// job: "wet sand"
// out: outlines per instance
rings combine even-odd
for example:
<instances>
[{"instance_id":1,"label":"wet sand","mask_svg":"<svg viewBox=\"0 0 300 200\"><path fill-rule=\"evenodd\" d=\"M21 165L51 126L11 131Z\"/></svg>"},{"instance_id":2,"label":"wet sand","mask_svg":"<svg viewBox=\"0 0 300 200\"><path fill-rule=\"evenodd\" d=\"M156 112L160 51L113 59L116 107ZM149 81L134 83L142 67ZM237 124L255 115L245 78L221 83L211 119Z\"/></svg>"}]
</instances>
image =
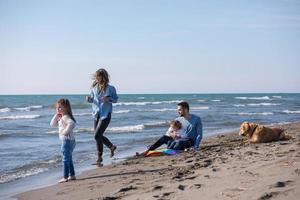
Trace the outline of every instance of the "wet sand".
<instances>
[{"instance_id":1,"label":"wet sand","mask_svg":"<svg viewBox=\"0 0 300 200\"><path fill-rule=\"evenodd\" d=\"M300 122L275 126L284 128L286 133L293 137L293 140L259 144L249 144L244 142L245 138L240 137L237 132L204 138L202 142L200 151L189 151L173 156L141 157L132 157L117 164L110 165L87 171L80 175L76 181L69 182L26 192L18 195L17 198L29 200L42 199L53 199L57 200L62 199L103 199L107 200L120 199L207 199L235 199L256 200L279 199L299 199L300 195Z\"/></svg>"}]
</instances>

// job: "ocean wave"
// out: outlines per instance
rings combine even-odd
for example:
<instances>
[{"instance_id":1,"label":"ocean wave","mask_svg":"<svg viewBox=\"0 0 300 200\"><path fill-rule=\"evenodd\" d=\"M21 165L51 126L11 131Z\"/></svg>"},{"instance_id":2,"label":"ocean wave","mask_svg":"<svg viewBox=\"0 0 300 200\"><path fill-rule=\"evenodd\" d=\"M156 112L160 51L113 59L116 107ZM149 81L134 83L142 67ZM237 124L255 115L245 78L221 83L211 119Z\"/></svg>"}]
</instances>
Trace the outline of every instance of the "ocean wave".
<instances>
[{"instance_id":1,"label":"ocean wave","mask_svg":"<svg viewBox=\"0 0 300 200\"><path fill-rule=\"evenodd\" d=\"M138 132L145 129L150 128L160 127L165 126L169 123L165 121L161 121L159 122L149 122L144 124L132 125L128 126L114 127L108 128L107 131L110 132L114 133L116 132L121 133L134 132Z\"/></svg>"},{"instance_id":2,"label":"ocean wave","mask_svg":"<svg viewBox=\"0 0 300 200\"><path fill-rule=\"evenodd\" d=\"M235 104L232 106L237 107L245 107L247 105L241 104Z\"/></svg>"},{"instance_id":3,"label":"ocean wave","mask_svg":"<svg viewBox=\"0 0 300 200\"><path fill-rule=\"evenodd\" d=\"M277 98L281 99L283 97L281 96L272 96L273 98Z\"/></svg>"},{"instance_id":4,"label":"ocean wave","mask_svg":"<svg viewBox=\"0 0 300 200\"><path fill-rule=\"evenodd\" d=\"M211 100L209 101L216 102L221 102L221 100L217 99L213 99L215 100Z\"/></svg>"},{"instance_id":5,"label":"ocean wave","mask_svg":"<svg viewBox=\"0 0 300 200\"><path fill-rule=\"evenodd\" d=\"M46 134L58 134L58 130L57 129L52 131L47 131Z\"/></svg>"},{"instance_id":6,"label":"ocean wave","mask_svg":"<svg viewBox=\"0 0 300 200\"><path fill-rule=\"evenodd\" d=\"M74 109L84 109L89 108L92 106L90 104L86 102L81 102L83 103L79 102L76 102L71 104L73 110Z\"/></svg>"},{"instance_id":7,"label":"ocean wave","mask_svg":"<svg viewBox=\"0 0 300 200\"><path fill-rule=\"evenodd\" d=\"M191 110L207 110L210 108L208 106L205 106L201 107L191 107Z\"/></svg>"},{"instance_id":8,"label":"ocean wave","mask_svg":"<svg viewBox=\"0 0 300 200\"><path fill-rule=\"evenodd\" d=\"M74 116L91 116L93 114L91 113L75 113Z\"/></svg>"},{"instance_id":9,"label":"ocean wave","mask_svg":"<svg viewBox=\"0 0 300 200\"><path fill-rule=\"evenodd\" d=\"M2 108L0 109L0 113L10 112L12 110L10 108L6 107L7 108Z\"/></svg>"},{"instance_id":10,"label":"ocean wave","mask_svg":"<svg viewBox=\"0 0 300 200\"><path fill-rule=\"evenodd\" d=\"M124 106L122 105L129 106L133 105L142 106L151 104L154 105L163 104L167 104L178 103L182 101L183 100L172 100L170 101L156 101L152 102L148 101L142 102L122 102L116 103L113 105L118 106Z\"/></svg>"},{"instance_id":11,"label":"ocean wave","mask_svg":"<svg viewBox=\"0 0 300 200\"><path fill-rule=\"evenodd\" d=\"M0 133L0 139L6 138L11 136L9 135L11 134L4 133Z\"/></svg>"},{"instance_id":12,"label":"ocean wave","mask_svg":"<svg viewBox=\"0 0 300 200\"><path fill-rule=\"evenodd\" d=\"M242 113L238 113L238 115L247 116L252 116L263 115L264 116L269 115L273 115L273 113L271 112L266 112L258 113L254 113L240 112Z\"/></svg>"},{"instance_id":13,"label":"ocean wave","mask_svg":"<svg viewBox=\"0 0 300 200\"><path fill-rule=\"evenodd\" d=\"M163 127L167 125L168 125L168 121L160 121L156 122L149 122L144 124L144 125L146 128L150 127L148 128L159 127Z\"/></svg>"},{"instance_id":14,"label":"ocean wave","mask_svg":"<svg viewBox=\"0 0 300 200\"><path fill-rule=\"evenodd\" d=\"M206 102L206 100L204 99L199 99L196 101L201 102Z\"/></svg>"},{"instance_id":15,"label":"ocean wave","mask_svg":"<svg viewBox=\"0 0 300 200\"><path fill-rule=\"evenodd\" d=\"M13 108L14 110L23 111L30 111L43 108L43 106L41 105L35 105L31 106L17 108Z\"/></svg>"},{"instance_id":16,"label":"ocean wave","mask_svg":"<svg viewBox=\"0 0 300 200\"><path fill-rule=\"evenodd\" d=\"M34 119L39 118L42 116L40 115L18 115L14 116L2 116L1 115L0 120L12 120L27 119Z\"/></svg>"},{"instance_id":17,"label":"ocean wave","mask_svg":"<svg viewBox=\"0 0 300 200\"><path fill-rule=\"evenodd\" d=\"M261 97L235 97L235 99L246 100L248 99L253 100L271 100L268 96L265 96Z\"/></svg>"},{"instance_id":18,"label":"ocean wave","mask_svg":"<svg viewBox=\"0 0 300 200\"><path fill-rule=\"evenodd\" d=\"M159 109L152 109L148 111L159 112L165 112L170 111L174 111L178 110L176 109L163 108Z\"/></svg>"},{"instance_id":19,"label":"ocean wave","mask_svg":"<svg viewBox=\"0 0 300 200\"><path fill-rule=\"evenodd\" d=\"M129 110L119 110L117 111L112 112L116 114L128 113L131 111Z\"/></svg>"},{"instance_id":20,"label":"ocean wave","mask_svg":"<svg viewBox=\"0 0 300 200\"><path fill-rule=\"evenodd\" d=\"M75 128L73 131L73 133L89 133L94 131L94 129L92 128ZM57 129L52 131L47 131L46 134L58 134L59 133Z\"/></svg>"},{"instance_id":21,"label":"ocean wave","mask_svg":"<svg viewBox=\"0 0 300 200\"><path fill-rule=\"evenodd\" d=\"M157 122L150 122L142 124L125 126L113 127L108 127L107 130L108 133L121 133L136 132L149 128L164 127L168 125L168 122L166 121L159 121ZM94 129L92 128L75 128L73 132L76 133L90 133L94 132ZM48 134L58 134L58 130L56 128L56 130L45 132Z\"/></svg>"},{"instance_id":22,"label":"ocean wave","mask_svg":"<svg viewBox=\"0 0 300 200\"><path fill-rule=\"evenodd\" d=\"M49 170L51 168L57 166L60 161L61 163L61 158L60 156L56 156L52 159L41 161L35 161L31 163L23 165L23 166L13 169L7 172L2 173L0 176L0 184L10 182L18 179L23 178L34 175L42 173Z\"/></svg>"},{"instance_id":23,"label":"ocean wave","mask_svg":"<svg viewBox=\"0 0 300 200\"><path fill-rule=\"evenodd\" d=\"M139 125L126 126L116 127L112 127L107 129L107 131L112 132L135 132L140 131L144 129L145 129L145 125L141 124Z\"/></svg>"},{"instance_id":24,"label":"ocean wave","mask_svg":"<svg viewBox=\"0 0 300 200\"><path fill-rule=\"evenodd\" d=\"M89 133L94 131L94 129L92 128L78 128L74 130L74 133Z\"/></svg>"},{"instance_id":25,"label":"ocean wave","mask_svg":"<svg viewBox=\"0 0 300 200\"><path fill-rule=\"evenodd\" d=\"M292 110L286 110L282 111L283 113L288 114L300 114L300 110L290 111Z\"/></svg>"},{"instance_id":26,"label":"ocean wave","mask_svg":"<svg viewBox=\"0 0 300 200\"><path fill-rule=\"evenodd\" d=\"M256 103L258 104L253 103L251 104L246 104L249 106L276 106L281 104L271 103Z\"/></svg>"}]
</instances>

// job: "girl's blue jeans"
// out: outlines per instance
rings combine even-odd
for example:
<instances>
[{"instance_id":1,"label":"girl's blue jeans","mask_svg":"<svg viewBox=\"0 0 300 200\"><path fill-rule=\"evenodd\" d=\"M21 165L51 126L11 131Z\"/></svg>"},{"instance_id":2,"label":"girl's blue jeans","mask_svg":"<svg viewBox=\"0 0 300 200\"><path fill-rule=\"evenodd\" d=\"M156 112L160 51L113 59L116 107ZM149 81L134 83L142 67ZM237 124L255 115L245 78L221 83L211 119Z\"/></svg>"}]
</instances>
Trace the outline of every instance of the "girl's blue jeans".
<instances>
[{"instance_id":1,"label":"girl's blue jeans","mask_svg":"<svg viewBox=\"0 0 300 200\"><path fill-rule=\"evenodd\" d=\"M63 168L64 174L64 178L68 178L70 176L75 176L75 174L73 162L72 157L72 153L74 149L76 144L75 140L65 139L63 139L61 148L62 154Z\"/></svg>"}]
</instances>

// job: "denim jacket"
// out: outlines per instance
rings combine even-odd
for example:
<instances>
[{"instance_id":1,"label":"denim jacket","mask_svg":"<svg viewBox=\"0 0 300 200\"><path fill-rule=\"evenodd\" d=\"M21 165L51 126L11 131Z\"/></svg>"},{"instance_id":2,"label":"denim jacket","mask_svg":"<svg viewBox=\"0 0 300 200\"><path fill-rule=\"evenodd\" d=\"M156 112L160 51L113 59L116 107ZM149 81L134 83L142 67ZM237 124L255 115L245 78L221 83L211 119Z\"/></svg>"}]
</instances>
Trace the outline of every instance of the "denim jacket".
<instances>
[{"instance_id":1,"label":"denim jacket","mask_svg":"<svg viewBox=\"0 0 300 200\"><path fill-rule=\"evenodd\" d=\"M105 90L106 91L100 91L98 85L97 85L92 88L91 95L90 94L91 100L87 102L92 103L93 115L95 119L99 116L100 120L107 118L108 114L111 113L112 113L112 103L116 103L118 99L118 98L115 87L108 84ZM108 102L104 102L100 99L103 97L109 97L109 101Z\"/></svg>"}]
</instances>

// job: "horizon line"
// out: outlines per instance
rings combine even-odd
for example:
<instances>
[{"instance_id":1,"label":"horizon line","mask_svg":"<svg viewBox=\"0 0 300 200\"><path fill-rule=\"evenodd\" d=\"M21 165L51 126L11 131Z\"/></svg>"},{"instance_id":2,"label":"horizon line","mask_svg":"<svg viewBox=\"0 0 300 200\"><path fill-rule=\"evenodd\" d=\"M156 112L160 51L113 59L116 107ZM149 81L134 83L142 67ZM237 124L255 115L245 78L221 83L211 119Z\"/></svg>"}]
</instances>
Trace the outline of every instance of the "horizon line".
<instances>
[{"instance_id":1,"label":"horizon line","mask_svg":"<svg viewBox=\"0 0 300 200\"><path fill-rule=\"evenodd\" d=\"M159 92L157 93L118 93L118 95L157 95L161 94L162 95L166 94L170 95L174 95L187 94L185 95L194 94L300 94L300 92L223 92L199 93L198 92L194 93L186 92L188 93L165 93ZM46 94L34 93L30 93L26 94L0 94L0 96L27 96L34 95L47 96L54 95L52 96L61 95L88 95L88 93L50 93Z\"/></svg>"}]
</instances>

